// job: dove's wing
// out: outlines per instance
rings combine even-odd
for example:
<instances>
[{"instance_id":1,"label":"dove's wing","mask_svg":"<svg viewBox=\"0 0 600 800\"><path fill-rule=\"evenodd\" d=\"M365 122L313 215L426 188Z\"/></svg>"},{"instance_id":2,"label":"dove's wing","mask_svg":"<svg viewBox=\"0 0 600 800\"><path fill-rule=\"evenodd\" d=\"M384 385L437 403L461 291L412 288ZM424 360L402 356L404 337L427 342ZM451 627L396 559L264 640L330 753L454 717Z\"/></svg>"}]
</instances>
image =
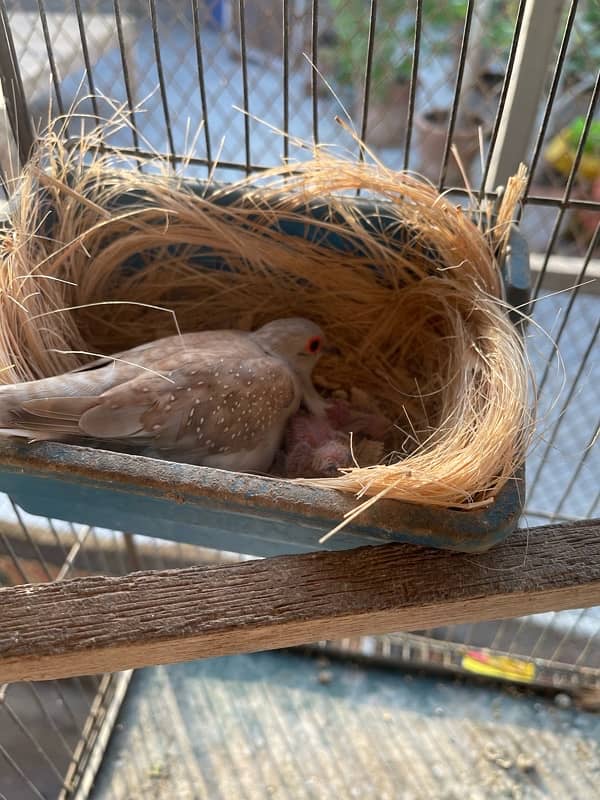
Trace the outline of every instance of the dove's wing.
<instances>
[{"instance_id":1,"label":"dove's wing","mask_svg":"<svg viewBox=\"0 0 600 800\"><path fill-rule=\"evenodd\" d=\"M185 334L151 342L95 361L68 373L34 381L0 387L0 428L3 434L33 435L45 438L78 435L83 433L78 423L84 414L100 403L110 390L119 389L130 383L134 402L113 407L113 427L121 429L124 435L132 435L135 424L135 392L155 398L167 384L172 384L174 380L170 375L174 369L182 368L197 361L206 368L224 357L242 359L264 354L245 334L234 331L217 331Z\"/></svg>"},{"instance_id":2,"label":"dove's wing","mask_svg":"<svg viewBox=\"0 0 600 800\"><path fill-rule=\"evenodd\" d=\"M154 362L155 372L144 372L96 397L65 397L43 398L23 402L19 427L48 434L134 442L151 446L155 451L192 452L197 456L251 450L275 429L280 436L286 421L299 405L300 391L296 378L283 362L264 354L257 356L255 347L251 346L252 357L241 362L238 347L235 354L227 353L215 360L214 354L186 352L184 365L168 371L168 357Z\"/></svg>"},{"instance_id":3,"label":"dove's wing","mask_svg":"<svg viewBox=\"0 0 600 800\"><path fill-rule=\"evenodd\" d=\"M154 449L164 451L190 451L208 455L253 450L264 440L275 434L278 441L282 438L285 424L290 415L296 411L300 401L301 393L297 380L289 368L277 359L263 355L240 363L238 359L232 363L225 361L215 370L197 371L195 375L188 371L183 381L178 380L176 388L148 410L143 417L144 427L155 434L152 445Z\"/></svg>"},{"instance_id":4,"label":"dove's wing","mask_svg":"<svg viewBox=\"0 0 600 800\"><path fill-rule=\"evenodd\" d=\"M237 347L246 346L249 341L246 333L235 330L220 330L216 331L205 331L175 335L148 342L124 351L117 352L109 356L103 356L72 370L70 374L74 374L96 370L108 366L112 366L115 362L126 367L131 364L132 376L137 374L138 368L148 368L154 366L158 358L163 362L176 358L182 354L195 353L200 350L210 353L216 352L221 348L230 349L231 345Z\"/></svg>"}]
</instances>

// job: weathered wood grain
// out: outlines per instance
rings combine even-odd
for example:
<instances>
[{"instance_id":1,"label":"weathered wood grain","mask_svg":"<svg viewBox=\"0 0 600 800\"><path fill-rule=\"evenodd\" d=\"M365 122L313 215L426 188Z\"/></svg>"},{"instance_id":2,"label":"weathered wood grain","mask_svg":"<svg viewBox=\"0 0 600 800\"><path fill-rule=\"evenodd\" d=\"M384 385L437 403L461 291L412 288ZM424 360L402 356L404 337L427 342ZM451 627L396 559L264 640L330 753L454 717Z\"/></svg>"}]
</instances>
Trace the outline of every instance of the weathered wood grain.
<instances>
[{"instance_id":1,"label":"weathered wood grain","mask_svg":"<svg viewBox=\"0 0 600 800\"><path fill-rule=\"evenodd\" d=\"M600 520L518 532L492 551L479 555L464 555L399 544L175 570L141 572L121 577L91 577L37 585L24 585L0 590L0 682L60 678L227 654L277 648L352 635L428 628L443 624L503 618L530 613L600 604Z\"/></svg>"}]
</instances>

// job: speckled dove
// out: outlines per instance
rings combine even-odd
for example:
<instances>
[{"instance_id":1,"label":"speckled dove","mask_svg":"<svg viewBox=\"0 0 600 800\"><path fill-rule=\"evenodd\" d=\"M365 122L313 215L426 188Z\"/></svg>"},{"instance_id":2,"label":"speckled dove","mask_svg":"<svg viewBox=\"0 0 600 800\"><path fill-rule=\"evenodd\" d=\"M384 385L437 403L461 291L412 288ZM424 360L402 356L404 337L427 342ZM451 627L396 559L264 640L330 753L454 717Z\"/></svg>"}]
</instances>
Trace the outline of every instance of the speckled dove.
<instances>
[{"instance_id":1,"label":"speckled dove","mask_svg":"<svg viewBox=\"0 0 600 800\"><path fill-rule=\"evenodd\" d=\"M147 455L226 469L267 472L282 441L287 420L303 405L313 414L324 415L326 404L313 387L311 373L324 348L323 333L315 323L299 317L272 321L254 332L223 330L184 334L151 342L62 375L0 388L0 434L37 440L90 441L132 447Z\"/></svg>"}]
</instances>

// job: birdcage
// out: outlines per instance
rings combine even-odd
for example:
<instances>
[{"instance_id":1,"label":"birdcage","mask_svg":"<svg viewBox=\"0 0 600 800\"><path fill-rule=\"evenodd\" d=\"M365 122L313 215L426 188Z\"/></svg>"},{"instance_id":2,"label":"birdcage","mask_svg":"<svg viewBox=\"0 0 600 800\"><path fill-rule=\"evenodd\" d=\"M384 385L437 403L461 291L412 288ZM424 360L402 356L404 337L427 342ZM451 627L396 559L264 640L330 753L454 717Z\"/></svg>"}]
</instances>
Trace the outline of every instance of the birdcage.
<instances>
[{"instance_id":1,"label":"birdcage","mask_svg":"<svg viewBox=\"0 0 600 800\"><path fill-rule=\"evenodd\" d=\"M471 0L449 3L338 0L246 1L39 0L35 3L0 0L0 66L4 109L0 142L0 176L7 201L15 202L12 179L31 156L36 130L48 120L48 107L61 116L77 105L79 117L64 130L67 147L76 148L82 132L108 113L109 101L122 105L130 121L104 147L152 161L158 152L191 181L232 181L289 159L298 140L355 148L357 160L365 158L364 143L388 166L423 173L458 205L467 197L495 201L522 161L529 166L527 193L503 268L508 300L522 311L531 300L531 320L524 335L537 389L539 442L528 457L526 507L517 478L486 512L465 514L382 501L319 550L318 537L353 508L353 501L333 491L277 486L256 478L165 463L151 475L135 456L51 445L1 445L0 486L6 493L0 533L0 575L6 588L0 675L12 681L0 693L0 797L84 797L90 791L135 666L315 642L318 653L507 681L581 697L591 708L599 690L598 601L598 436L597 371L600 184L598 129L598 13L593 0ZM135 797L153 763L141 750L130 765L103 776L103 797ZM261 605L244 586L290 591L290 600ZM457 556L413 547L420 543L472 552L502 542L488 553ZM236 604L230 615L197 605L203 594ZM350 139L336 117L352 117L361 142ZM407 590L390 594L387 576L399 575ZM230 553L264 556L284 555L280 560L250 561ZM80 625L59 624L75 613ZM190 129L199 129L190 155ZM165 612L166 628L151 620Z\"/></svg>"}]
</instances>

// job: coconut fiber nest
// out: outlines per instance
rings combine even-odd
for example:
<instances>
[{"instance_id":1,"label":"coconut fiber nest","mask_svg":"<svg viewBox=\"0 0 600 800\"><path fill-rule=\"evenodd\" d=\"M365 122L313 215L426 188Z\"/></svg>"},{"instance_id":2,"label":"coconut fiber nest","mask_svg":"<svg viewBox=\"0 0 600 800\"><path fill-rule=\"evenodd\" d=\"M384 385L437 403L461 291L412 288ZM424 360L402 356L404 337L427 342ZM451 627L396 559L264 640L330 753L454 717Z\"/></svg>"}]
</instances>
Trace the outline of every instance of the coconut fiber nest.
<instances>
[{"instance_id":1,"label":"coconut fiber nest","mask_svg":"<svg viewBox=\"0 0 600 800\"><path fill-rule=\"evenodd\" d=\"M519 178L509 185L493 226L487 214L463 210L420 179L371 163L343 160L317 150L312 160L270 170L228 186L192 184L171 175L116 168L114 160L88 145L69 149L50 133L20 176L2 235L0 290L2 382L35 379L73 369L98 355L113 353L178 331L224 328L252 329L280 316L304 316L318 323L340 354L323 356L314 374L315 384L326 397L364 398L390 423L380 448L363 448L362 461L318 483L364 498L358 510L383 496L431 506L467 509L488 505L523 460L531 421L528 405L528 371L521 338L508 317L498 265L518 195Z\"/></svg>"}]
</instances>

